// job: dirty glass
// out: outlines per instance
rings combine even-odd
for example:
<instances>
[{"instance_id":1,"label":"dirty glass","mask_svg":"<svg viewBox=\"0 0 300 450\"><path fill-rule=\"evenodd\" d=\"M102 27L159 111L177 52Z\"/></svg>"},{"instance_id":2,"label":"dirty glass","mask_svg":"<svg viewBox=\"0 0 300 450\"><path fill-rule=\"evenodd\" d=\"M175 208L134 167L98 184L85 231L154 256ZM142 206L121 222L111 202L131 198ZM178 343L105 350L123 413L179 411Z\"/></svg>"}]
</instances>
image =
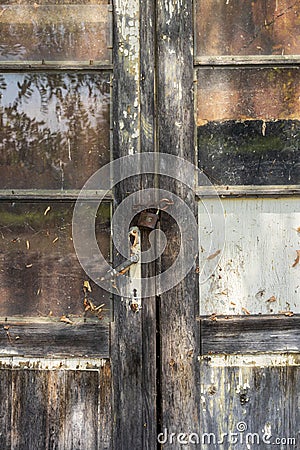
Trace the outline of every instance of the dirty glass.
<instances>
[{"instance_id":1,"label":"dirty glass","mask_svg":"<svg viewBox=\"0 0 300 450\"><path fill-rule=\"evenodd\" d=\"M258 68L206 69L198 69L197 117L199 165L210 178L214 184L234 184L238 185L257 184L291 185L300 184L300 106L299 102L300 94L300 73L299 68Z\"/></svg>"},{"instance_id":2,"label":"dirty glass","mask_svg":"<svg viewBox=\"0 0 300 450\"><path fill-rule=\"evenodd\" d=\"M33 72L29 73L0 73L0 189L80 189L87 179L101 166L109 162L110 147L109 140L110 118L109 110L110 94L110 76L106 73L40 73Z\"/></svg>"},{"instance_id":3,"label":"dirty glass","mask_svg":"<svg viewBox=\"0 0 300 450\"><path fill-rule=\"evenodd\" d=\"M111 31L111 17L107 0L88 0L81 2L71 0L67 1L57 0L20 0L16 2L2 0L0 7L0 61L68 61L79 62L92 60L106 63L111 61L110 37Z\"/></svg>"},{"instance_id":4,"label":"dirty glass","mask_svg":"<svg viewBox=\"0 0 300 450\"><path fill-rule=\"evenodd\" d=\"M196 5L196 55L201 56L240 55L285 55L300 54L300 42L299 38L300 28L300 1L289 0L197 0Z\"/></svg>"},{"instance_id":5,"label":"dirty glass","mask_svg":"<svg viewBox=\"0 0 300 450\"><path fill-rule=\"evenodd\" d=\"M0 258L1 262L0 279L0 317L16 316L57 317L72 321L76 318L84 318L85 309L84 300L84 283L89 281L89 286L88 295L96 307L104 304L100 319L109 319L109 295L94 283L87 278L78 261L74 249L72 239L72 226L73 202L21 202L1 201L0 206ZM110 226L109 222L110 206L105 204L98 210L95 228L99 246L104 257L109 261L109 252ZM99 320L99 316L88 311L85 318ZM102 268L99 267L99 276Z\"/></svg>"}]
</instances>

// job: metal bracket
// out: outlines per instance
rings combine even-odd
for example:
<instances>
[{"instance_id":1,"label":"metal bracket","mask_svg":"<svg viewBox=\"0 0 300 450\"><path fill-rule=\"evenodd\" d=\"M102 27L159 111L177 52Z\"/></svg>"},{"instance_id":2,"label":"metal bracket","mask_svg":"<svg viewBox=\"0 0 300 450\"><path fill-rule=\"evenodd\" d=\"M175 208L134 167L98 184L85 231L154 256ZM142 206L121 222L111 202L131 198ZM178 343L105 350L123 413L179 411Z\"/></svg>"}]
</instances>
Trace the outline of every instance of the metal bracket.
<instances>
[{"instance_id":1,"label":"metal bracket","mask_svg":"<svg viewBox=\"0 0 300 450\"><path fill-rule=\"evenodd\" d=\"M119 285L123 303L126 298L126 304L129 305L130 309L135 312L139 312L141 308L141 264L140 259L141 249L140 232L139 228L135 226L130 228L128 235L130 253L129 258L115 268L111 269L106 277L107 278L113 278L116 289L117 287L117 280L120 275L124 275L128 277L129 281L129 289L128 287L128 283L126 283L126 292L122 291L122 286Z\"/></svg>"}]
</instances>

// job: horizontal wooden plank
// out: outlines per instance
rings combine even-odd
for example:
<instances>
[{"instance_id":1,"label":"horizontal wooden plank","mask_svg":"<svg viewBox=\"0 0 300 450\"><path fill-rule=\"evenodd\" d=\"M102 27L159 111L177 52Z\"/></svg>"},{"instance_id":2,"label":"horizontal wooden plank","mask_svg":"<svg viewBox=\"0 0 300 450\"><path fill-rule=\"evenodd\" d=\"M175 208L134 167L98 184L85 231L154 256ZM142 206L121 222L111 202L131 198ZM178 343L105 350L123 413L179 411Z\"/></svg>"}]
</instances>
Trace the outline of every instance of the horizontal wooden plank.
<instances>
[{"instance_id":1,"label":"horizontal wooden plank","mask_svg":"<svg viewBox=\"0 0 300 450\"><path fill-rule=\"evenodd\" d=\"M201 354L232 353L240 353L244 354L260 352L300 352L300 315L288 316L284 315L264 316L253 316L219 317L214 315L200 319L201 327Z\"/></svg>"},{"instance_id":2,"label":"horizontal wooden plank","mask_svg":"<svg viewBox=\"0 0 300 450\"><path fill-rule=\"evenodd\" d=\"M62 190L54 189L27 189L0 189L0 200L51 200L49 199L58 200L77 200L78 197L81 191L77 189ZM97 199L102 198L106 201L112 200L112 190L106 191L100 190L96 191L86 190L80 194L80 198L86 200L90 199L94 201Z\"/></svg>"},{"instance_id":3,"label":"horizontal wooden plank","mask_svg":"<svg viewBox=\"0 0 300 450\"><path fill-rule=\"evenodd\" d=\"M226 186L226 185L221 186L215 185L213 190L211 187L203 186L199 186L197 189L197 196L201 198L202 197L215 197L216 193L222 197L278 197L294 195L300 195L300 185L264 185L266 186L258 185L240 185L234 186L230 185Z\"/></svg>"},{"instance_id":4,"label":"horizontal wooden plank","mask_svg":"<svg viewBox=\"0 0 300 450\"><path fill-rule=\"evenodd\" d=\"M1 72L9 72L13 71L24 72L47 71L54 71L67 70L68 72L75 71L80 73L84 71L90 72L95 71L99 72L103 71L107 72L112 72L113 68L113 64L109 64L96 60L89 60L77 62L75 61L55 61L49 60L33 61L29 61L12 62L6 61L0 62L0 66Z\"/></svg>"},{"instance_id":5,"label":"horizontal wooden plank","mask_svg":"<svg viewBox=\"0 0 300 450\"><path fill-rule=\"evenodd\" d=\"M55 357L67 356L78 357L92 357L105 358L109 357L109 330L108 325L100 322L83 322L71 324L62 322L30 321L24 321L8 320L0 322L0 356L23 356L44 357L48 356Z\"/></svg>"},{"instance_id":6,"label":"horizontal wooden plank","mask_svg":"<svg viewBox=\"0 0 300 450\"><path fill-rule=\"evenodd\" d=\"M212 65L225 66L239 66L266 65L270 66L277 65L300 65L300 59L299 55L261 55L239 56L231 56L225 55L223 56L196 56L194 60L195 66L208 66Z\"/></svg>"}]
</instances>

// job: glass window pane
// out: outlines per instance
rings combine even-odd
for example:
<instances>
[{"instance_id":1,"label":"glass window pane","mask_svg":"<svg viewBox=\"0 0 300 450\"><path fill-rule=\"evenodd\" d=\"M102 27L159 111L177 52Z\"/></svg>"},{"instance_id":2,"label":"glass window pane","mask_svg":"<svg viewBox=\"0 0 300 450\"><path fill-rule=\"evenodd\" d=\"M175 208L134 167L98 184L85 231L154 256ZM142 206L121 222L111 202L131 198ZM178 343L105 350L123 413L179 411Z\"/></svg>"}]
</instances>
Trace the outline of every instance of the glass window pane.
<instances>
[{"instance_id":1,"label":"glass window pane","mask_svg":"<svg viewBox=\"0 0 300 450\"><path fill-rule=\"evenodd\" d=\"M7 317L19 315L25 316L54 317L68 316L71 320L75 317L83 317L84 313L83 298L84 300L83 283L89 280L77 260L72 241L72 226L73 202L2 202L0 204L0 258L1 262L0 277L0 317ZM99 210L96 222L96 233L101 252L109 262L110 237L110 206L103 204ZM109 294L90 281L92 290L90 294L96 307L105 302L105 311L103 317L109 320ZM98 319L89 313L88 317Z\"/></svg>"},{"instance_id":2,"label":"glass window pane","mask_svg":"<svg viewBox=\"0 0 300 450\"><path fill-rule=\"evenodd\" d=\"M291 0L197 0L196 5L196 39L197 45L196 52L198 56L239 55L300 55L300 42L299 38L300 28L300 13L299 2Z\"/></svg>"},{"instance_id":3,"label":"glass window pane","mask_svg":"<svg viewBox=\"0 0 300 450\"><path fill-rule=\"evenodd\" d=\"M101 166L109 162L110 148L110 123L109 104L110 78L109 74L37 73L1 73L0 78L0 189L80 189L86 180Z\"/></svg>"},{"instance_id":4,"label":"glass window pane","mask_svg":"<svg viewBox=\"0 0 300 450\"><path fill-rule=\"evenodd\" d=\"M272 184L277 185L284 184L300 184L300 154L299 150L300 142L300 72L298 68L286 68L282 69L269 68L246 69L198 69L197 123L198 127L198 140L199 162L200 166L215 184L235 184L239 185L252 184Z\"/></svg>"},{"instance_id":5,"label":"glass window pane","mask_svg":"<svg viewBox=\"0 0 300 450\"><path fill-rule=\"evenodd\" d=\"M21 0L16 3L9 0L2 0L0 7L0 61L78 61L91 61L110 62L111 58L110 42L111 14L109 13L107 0L84 1L79 3L75 1L49 0L39 0L35 1Z\"/></svg>"}]
</instances>

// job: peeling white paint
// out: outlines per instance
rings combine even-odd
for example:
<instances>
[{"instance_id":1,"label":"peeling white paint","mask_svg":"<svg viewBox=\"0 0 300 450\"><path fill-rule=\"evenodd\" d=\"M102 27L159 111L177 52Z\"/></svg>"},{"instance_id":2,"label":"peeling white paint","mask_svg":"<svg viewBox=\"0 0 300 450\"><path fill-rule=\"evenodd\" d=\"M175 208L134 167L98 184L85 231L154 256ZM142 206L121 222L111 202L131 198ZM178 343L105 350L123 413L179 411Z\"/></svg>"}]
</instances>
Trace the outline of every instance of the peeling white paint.
<instances>
[{"instance_id":1,"label":"peeling white paint","mask_svg":"<svg viewBox=\"0 0 300 450\"><path fill-rule=\"evenodd\" d=\"M22 357L16 357L13 356L9 357L0 357L0 368L14 369L35 370L88 370L97 371L107 363L107 360L103 359L81 357L83 358L74 358L70 357L66 358L44 358Z\"/></svg>"},{"instance_id":2,"label":"peeling white paint","mask_svg":"<svg viewBox=\"0 0 300 450\"><path fill-rule=\"evenodd\" d=\"M214 313L219 315L262 314L277 314L283 311L290 311L300 314L300 263L293 267L294 262L297 255L296 251L300 249L300 234L296 231L300 224L300 198L294 198L223 199L226 228L226 240L221 259L216 270L206 283L200 285L200 314L207 315ZM199 206L200 242L200 262L206 258L212 234L214 239L218 242L218 234L221 230L212 230L210 218L200 202ZM209 214L214 214L213 207Z\"/></svg>"},{"instance_id":3,"label":"peeling white paint","mask_svg":"<svg viewBox=\"0 0 300 450\"><path fill-rule=\"evenodd\" d=\"M198 358L202 365L203 364L209 365L211 367L274 367L297 366L300 366L300 353L286 354L288 353L256 353L258 354L236 355L226 355L222 354L214 355L204 355ZM239 380L239 385L249 384L249 381Z\"/></svg>"}]
</instances>

